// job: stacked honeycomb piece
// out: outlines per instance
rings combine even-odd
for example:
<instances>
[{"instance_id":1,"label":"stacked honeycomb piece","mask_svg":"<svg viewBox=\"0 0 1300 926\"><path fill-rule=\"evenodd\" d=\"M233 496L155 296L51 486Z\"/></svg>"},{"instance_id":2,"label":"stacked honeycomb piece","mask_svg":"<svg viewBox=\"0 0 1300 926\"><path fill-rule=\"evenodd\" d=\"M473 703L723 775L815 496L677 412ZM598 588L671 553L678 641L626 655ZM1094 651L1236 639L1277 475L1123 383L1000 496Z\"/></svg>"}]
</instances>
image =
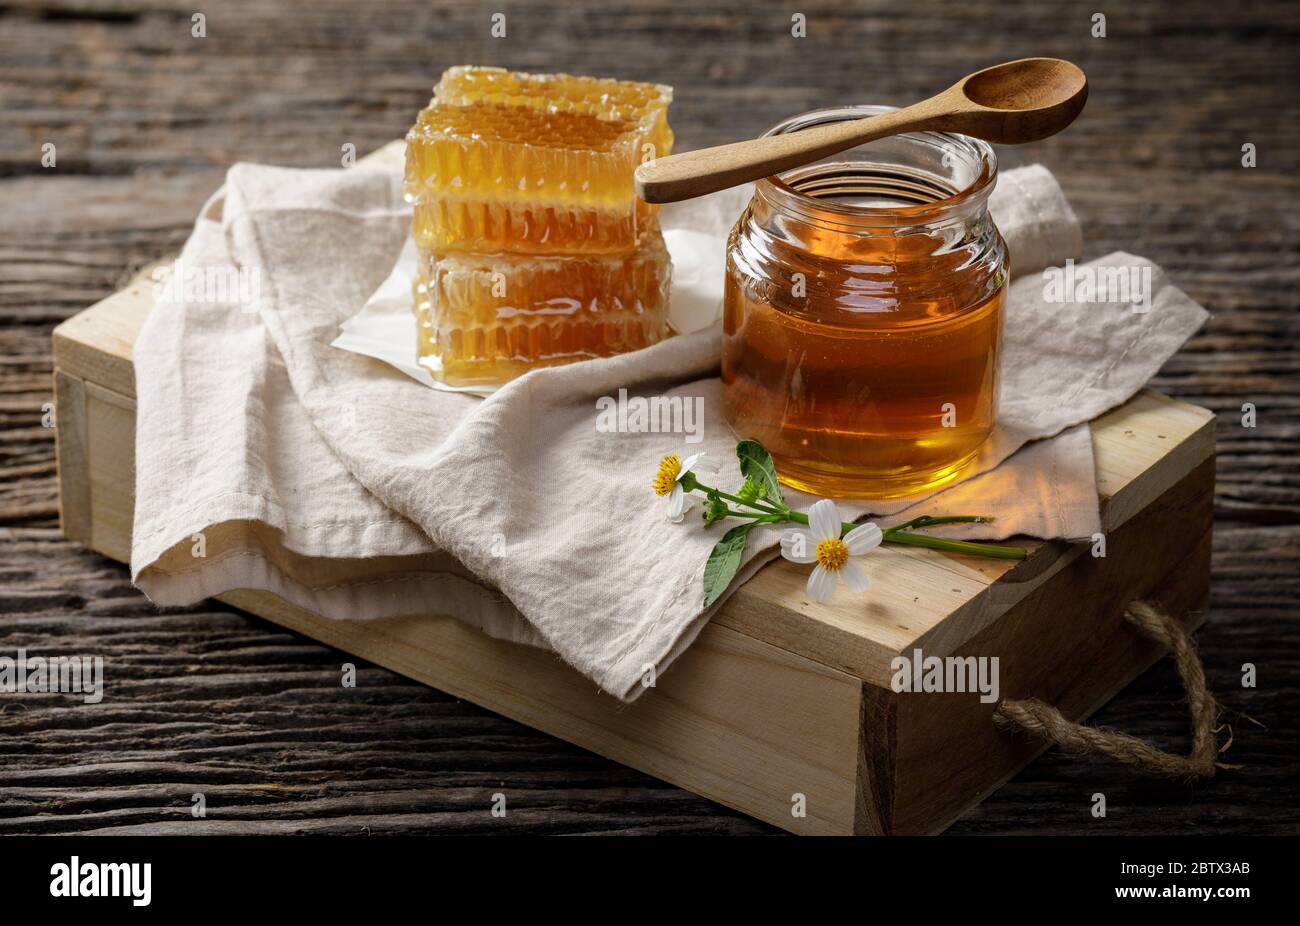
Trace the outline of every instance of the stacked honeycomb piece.
<instances>
[{"instance_id":1,"label":"stacked honeycomb piece","mask_svg":"<svg viewBox=\"0 0 1300 926\"><path fill-rule=\"evenodd\" d=\"M670 264L654 208L635 197L632 174L642 159L670 154L673 137L666 118L672 89L658 85L563 75L528 75L495 68L457 67L446 72L407 136L406 195L414 204L413 233L421 255L415 295L421 362L438 378L453 385L495 385L536 367L639 349L666 337Z\"/></svg>"}]
</instances>

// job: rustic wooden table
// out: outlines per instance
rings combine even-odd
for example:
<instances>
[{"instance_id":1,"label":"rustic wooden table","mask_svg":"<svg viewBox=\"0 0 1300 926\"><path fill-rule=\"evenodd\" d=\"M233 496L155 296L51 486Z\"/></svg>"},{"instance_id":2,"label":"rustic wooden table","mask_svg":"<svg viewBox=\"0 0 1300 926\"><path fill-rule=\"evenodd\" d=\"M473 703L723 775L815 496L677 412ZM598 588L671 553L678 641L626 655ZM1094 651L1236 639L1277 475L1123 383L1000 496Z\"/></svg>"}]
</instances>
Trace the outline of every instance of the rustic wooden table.
<instances>
[{"instance_id":1,"label":"rustic wooden table","mask_svg":"<svg viewBox=\"0 0 1300 926\"><path fill-rule=\"evenodd\" d=\"M1091 100L1080 122L1058 139L1002 154L1004 166L1039 159L1056 172L1084 223L1088 258L1122 248L1153 258L1216 316L1154 381L1155 387L1217 412L1219 458L1211 624L1198 636L1210 679L1229 712L1236 738L1229 759L1244 766L1196 788L1145 781L1051 751L949 831L953 833L1266 833L1297 832L1297 606L1300 589L1300 315L1300 64L1300 8L1287 0L1229 4L1207 0L1106 4L1105 37L1094 37L1093 6L1028 0L894 0L858 5L633 0L608 8L565 0L527 3L224 0L204 5L206 36L194 37L193 5L166 0L16 1L0 8L0 481L0 656L27 651L102 654L112 697L92 709L65 695L0 698L0 832L303 832L764 833L767 826L373 666L361 666L356 689L338 686L340 654L219 604L159 612L131 586L126 568L63 541L58 525L53 433L41 420L50 396L50 329L112 291L145 262L178 249L199 206L234 160L337 167L345 144L363 153L401 134L444 66L472 62L672 82L679 151L755 134L784 115L838 102L910 102L985 64L1035 53L1073 58L1091 75ZM1178 750L1187 745L1178 679L1167 660L1121 694L1095 718ZM493 792L507 792L511 814L497 820L486 809ZM806 16L806 38L791 36L793 5ZM1106 793L1108 817L1091 817L1091 795ZM493 11L505 7L505 38L491 36ZM190 816L194 793L206 795L207 818ZM1242 687L1242 664L1257 666L1257 687ZM1244 402L1257 407L1256 427L1242 426ZM1242 167L1244 144L1255 145L1257 167ZM44 145L54 144L55 165L42 166Z\"/></svg>"}]
</instances>

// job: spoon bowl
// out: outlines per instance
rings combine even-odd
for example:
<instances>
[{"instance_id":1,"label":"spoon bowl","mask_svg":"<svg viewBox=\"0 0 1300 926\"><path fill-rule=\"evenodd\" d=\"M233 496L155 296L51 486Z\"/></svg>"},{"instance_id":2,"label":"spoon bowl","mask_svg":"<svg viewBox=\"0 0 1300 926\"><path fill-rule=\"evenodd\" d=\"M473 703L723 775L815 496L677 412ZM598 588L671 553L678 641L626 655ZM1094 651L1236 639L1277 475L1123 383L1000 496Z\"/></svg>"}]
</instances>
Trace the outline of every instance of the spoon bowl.
<instances>
[{"instance_id":1,"label":"spoon bowl","mask_svg":"<svg viewBox=\"0 0 1300 926\"><path fill-rule=\"evenodd\" d=\"M1076 119L1087 101L1087 78L1083 71L1071 62L1050 58L1029 58L997 65L969 75L955 86L974 108L970 115L1004 114L1002 119L983 119L964 132L995 143L1018 144L1040 140L1061 131Z\"/></svg>"}]
</instances>

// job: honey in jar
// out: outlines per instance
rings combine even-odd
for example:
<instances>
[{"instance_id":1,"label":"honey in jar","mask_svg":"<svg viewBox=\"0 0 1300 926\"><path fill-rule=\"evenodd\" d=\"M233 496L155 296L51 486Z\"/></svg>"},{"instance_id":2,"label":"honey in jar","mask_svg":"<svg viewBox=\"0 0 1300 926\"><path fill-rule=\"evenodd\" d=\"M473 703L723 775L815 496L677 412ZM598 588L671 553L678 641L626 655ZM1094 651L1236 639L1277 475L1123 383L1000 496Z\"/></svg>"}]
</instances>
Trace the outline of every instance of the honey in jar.
<instances>
[{"instance_id":1,"label":"honey in jar","mask_svg":"<svg viewBox=\"0 0 1300 926\"><path fill-rule=\"evenodd\" d=\"M996 178L996 160L988 144L961 136L925 133L886 138L832 159L758 182L751 203L730 234L727 262L722 367L726 418L740 437L760 440L771 452L783 483L827 497L892 498L928 490L952 480L971 462L993 428L998 396L998 367L1006 273L1005 246L988 213L987 202ZM776 133L886 111L885 107L854 107L805 114L772 129Z\"/></svg>"}]
</instances>

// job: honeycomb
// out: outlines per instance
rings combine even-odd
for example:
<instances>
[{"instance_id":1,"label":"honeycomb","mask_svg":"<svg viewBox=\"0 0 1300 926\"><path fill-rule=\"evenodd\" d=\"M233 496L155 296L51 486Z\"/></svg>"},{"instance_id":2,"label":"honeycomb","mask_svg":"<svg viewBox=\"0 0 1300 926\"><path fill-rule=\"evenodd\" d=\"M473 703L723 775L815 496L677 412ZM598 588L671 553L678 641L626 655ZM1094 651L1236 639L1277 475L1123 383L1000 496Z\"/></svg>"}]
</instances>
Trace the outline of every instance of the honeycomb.
<instances>
[{"instance_id":1,"label":"honeycomb","mask_svg":"<svg viewBox=\"0 0 1300 926\"><path fill-rule=\"evenodd\" d=\"M637 123L572 112L547 112L535 109L476 103L460 106L437 104L423 111L407 137L406 193L410 200L427 206L421 213L428 245L443 250L492 251L524 245L533 253L626 252L635 246L638 223L651 210L636 198L632 179L648 137ZM463 240L456 237L459 221L443 222L446 217L469 220L475 234ZM426 208L432 202L448 211Z\"/></svg>"},{"instance_id":2,"label":"honeycomb","mask_svg":"<svg viewBox=\"0 0 1300 926\"><path fill-rule=\"evenodd\" d=\"M633 172L646 156L670 154L673 137L666 118L672 89L659 85L561 75L518 74L496 68L460 67L446 71L407 136L405 191L414 206L412 233L422 257L415 292L420 362L445 382L464 386L501 383L532 368L639 349L666 337L670 263L657 220L657 209L634 196Z\"/></svg>"},{"instance_id":3,"label":"honeycomb","mask_svg":"<svg viewBox=\"0 0 1300 926\"><path fill-rule=\"evenodd\" d=\"M670 260L657 224L647 228L635 253L625 256L438 255L422 247L416 290L420 361L436 378L453 385L478 385L504 382L533 368L616 354L650 346L667 336Z\"/></svg>"},{"instance_id":4,"label":"honeycomb","mask_svg":"<svg viewBox=\"0 0 1300 926\"><path fill-rule=\"evenodd\" d=\"M638 200L632 214L577 206L559 207L552 204L512 204L482 199L464 199L434 197L417 202L414 207L413 234L418 245L440 253L459 251L486 253L497 251L542 255L581 249L578 253L618 255L635 246L637 230L653 217L657 209Z\"/></svg>"},{"instance_id":5,"label":"honeycomb","mask_svg":"<svg viewBox=\"0 0 1300 926\"><path fill-rule=\"evenodd\" d=\"M666 156L671 153L674 137L667 119L667 111L672 99L672 89L664 85L560 74L541 75L513 72L500 68L461 66L447 69L435 89L436 99L454 105L483 102L553 111L571 111L611 119L635 121L650 128L650 140L655 146L655 156Z\"/></svg>"}]
</instances>

